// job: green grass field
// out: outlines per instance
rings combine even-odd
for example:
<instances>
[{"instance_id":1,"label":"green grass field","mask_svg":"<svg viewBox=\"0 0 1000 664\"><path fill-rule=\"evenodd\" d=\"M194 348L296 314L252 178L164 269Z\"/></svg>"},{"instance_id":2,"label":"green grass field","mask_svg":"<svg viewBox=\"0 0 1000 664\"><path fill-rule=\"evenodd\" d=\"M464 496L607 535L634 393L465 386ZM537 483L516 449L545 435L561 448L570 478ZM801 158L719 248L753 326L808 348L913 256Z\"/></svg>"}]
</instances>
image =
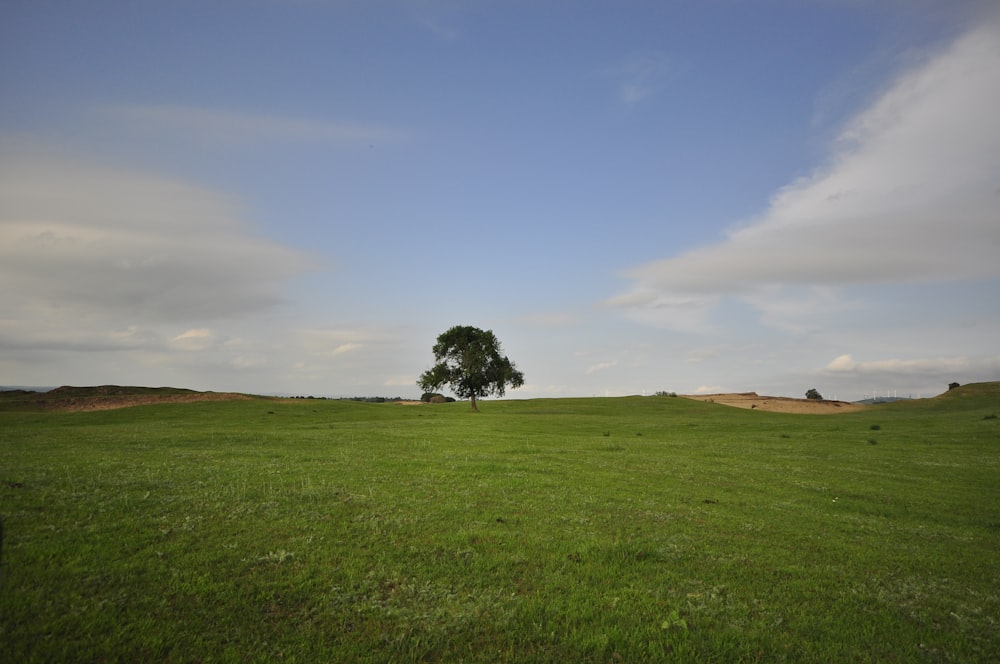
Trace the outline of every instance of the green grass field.
<instances>
[{"instance_id":1,"label":"green grass field","mask_svg":"<svg viewBox=\"0 0 1000 664\"><path fill-rule=\"evenodd\" d=\"M4 521L0 599L0 661L9 662L351 662L774 662L986 662L1000 657L1000 396L1000 383L965 386L934 399L875 406L863 412L824 416L765 413L670 397L489 401L475 415L466 403L415 406L315 400L261 400L154 405L99 412L0 411L0 514Z\"/></svg>"}]
</instances>

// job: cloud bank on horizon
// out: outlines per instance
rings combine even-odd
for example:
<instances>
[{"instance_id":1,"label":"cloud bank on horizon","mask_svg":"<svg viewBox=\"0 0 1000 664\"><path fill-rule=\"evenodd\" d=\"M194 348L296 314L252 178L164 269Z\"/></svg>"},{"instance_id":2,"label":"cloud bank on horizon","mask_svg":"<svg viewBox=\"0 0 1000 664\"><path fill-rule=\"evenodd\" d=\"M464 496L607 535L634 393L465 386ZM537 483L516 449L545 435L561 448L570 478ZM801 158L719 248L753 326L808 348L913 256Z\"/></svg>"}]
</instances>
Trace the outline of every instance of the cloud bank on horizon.
<instances>
[{"instance_id":1,"label":"cloud bank on horizon","mask_svg":"<svg viewBox=\"0 0 1000 664\"><path fill-rule=\"evenodd\" d=\"M845 399L890 389L927 396L956 381L1000 380L1000 122L1000 15L981 2L958 3L948 23L935 5L880 67L876 51L902 9L888 1L869 7L794 9L751 4L677 14L644 6L630 12L584 10L555 44L549 26L566 24L565 9L424 7L269 6L235 16L219 6L181 43L163 24L187 19L183 10L160 8L116 18L7 8L0 43L0 121L0 385L165 384L202 389L337 395L414 395L436 334L457 323L493 328L529 382L508 397L743 391L800 397L809 387ZM831 91L866 63L881 75L847 104L856 110L817 130L817 117L829 118ZM768 29L832 40L808 52L756 34ZM254 29L269 33L284 55L260 54ZM80 54L54 63L49 48ZM816 151L824 131L837 136L828 148ZM516 28L522 45L513 53L508 36ZM134 21L133 32L116 30L118 19Z\"/></svg>"}]
</instances>

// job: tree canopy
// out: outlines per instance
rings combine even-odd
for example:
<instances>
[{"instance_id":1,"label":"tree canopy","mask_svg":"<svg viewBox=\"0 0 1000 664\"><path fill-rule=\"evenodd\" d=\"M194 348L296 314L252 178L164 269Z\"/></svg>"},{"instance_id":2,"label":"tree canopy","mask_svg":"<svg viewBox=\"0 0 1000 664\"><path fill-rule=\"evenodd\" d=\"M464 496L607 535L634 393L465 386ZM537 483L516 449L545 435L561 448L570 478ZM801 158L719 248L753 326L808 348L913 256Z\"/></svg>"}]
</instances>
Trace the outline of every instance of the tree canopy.
<instances>
[{"instance_id":1,"label":"tree canopy","mask_svg":"<svg viewBox=\"0 0 1000 664\"><path fill-rule=\"evenodd\" d=\"M814 388L808 389L805 395L807 399L816 400L822 400L823 398L821 394Z\"/></svg>"},{"instance_id":2,"label":"tree canopy","mask_svg":"<svg viewBox=\"0 0 1000 664\"><path fill-rule=\"evenodd\" d=\"M507 357L503 356L500 343L492 331L469 326L454 326L439 336L433 350L436 364L420 376L417 383L425 392L433 392L447 385L457 397L471 399L472 409L477 411L477 399L493 394L503 396L507 387L516 388L524 385L524 376Z\"/></svg>"}]
</instances>

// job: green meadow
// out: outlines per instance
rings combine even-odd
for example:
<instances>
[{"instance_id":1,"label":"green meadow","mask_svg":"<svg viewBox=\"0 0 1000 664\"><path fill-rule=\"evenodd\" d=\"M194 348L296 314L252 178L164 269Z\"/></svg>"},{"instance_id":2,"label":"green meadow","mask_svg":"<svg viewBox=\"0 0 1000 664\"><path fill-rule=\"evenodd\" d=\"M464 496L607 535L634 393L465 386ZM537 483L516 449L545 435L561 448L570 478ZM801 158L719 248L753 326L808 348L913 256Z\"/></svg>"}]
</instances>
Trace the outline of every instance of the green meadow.
<instances>
[{"instance_id":1,"label":"green meadow","mask_svg":"<svg viewBox=\"0 0 1000 664\"><path fill-rule=\"evenodd\" d=\"M1000 655L1000 383L963 386L934 399L900 402L838 415L793 415L744 410L679 398L655 397L489 401L475 415L466 402L415 406L298 399L159 404L96 412L51 412L0 408L0 508L4 529L0 577L0 661L14 662L985 662Z\"/></svg>"}]
</instances>

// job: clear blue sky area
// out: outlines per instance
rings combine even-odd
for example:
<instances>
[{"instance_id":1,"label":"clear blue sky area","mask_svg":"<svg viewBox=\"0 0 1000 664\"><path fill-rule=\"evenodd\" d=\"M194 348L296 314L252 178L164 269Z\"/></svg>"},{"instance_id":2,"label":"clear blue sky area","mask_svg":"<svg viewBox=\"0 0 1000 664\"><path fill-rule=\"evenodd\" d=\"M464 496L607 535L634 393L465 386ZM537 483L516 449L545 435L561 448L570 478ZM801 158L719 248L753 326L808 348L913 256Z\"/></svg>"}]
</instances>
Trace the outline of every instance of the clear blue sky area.
<instances>
[{"instance_id":1,"label":"clear blue sky area","mask_svg":"<svg viewBox=\"0 0 1000 664\"><path fill-rule=\"evenodd\" d=\"M0 4L0 385L131 384L295 394L415 396L437 335L456 324L493 329L527 381L508 398L741 391L798 397L815 387L825 396L852 400L876 393L935 395L952 383L1000 379L1000 14L994 2L914 0L737 0L657 2L262 0L85 3L38 0Z\"/></svg>"}]
</instances>

